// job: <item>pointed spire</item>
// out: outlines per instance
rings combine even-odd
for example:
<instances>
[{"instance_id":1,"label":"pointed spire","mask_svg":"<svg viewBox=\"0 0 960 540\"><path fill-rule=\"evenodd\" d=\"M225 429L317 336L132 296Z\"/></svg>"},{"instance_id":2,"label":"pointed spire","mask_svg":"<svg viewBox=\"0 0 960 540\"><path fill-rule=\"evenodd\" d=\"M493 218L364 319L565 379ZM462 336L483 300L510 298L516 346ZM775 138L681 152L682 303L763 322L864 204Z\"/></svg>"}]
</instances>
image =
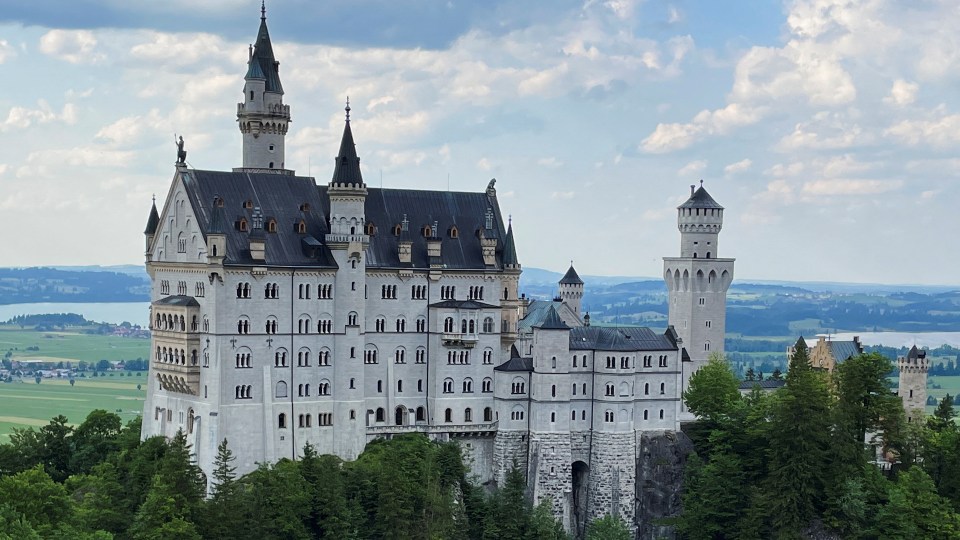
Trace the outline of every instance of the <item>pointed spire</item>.
<instances>
[{"instance_id":1,"label":"pointed spire","mask_svg":"<svg viewBox=\"0 0 960 540\"><path fill-rule=\"evenodd\" d=\"M266 79L265 91L283 94L283 90L279 76L279 63L275 59L269 32L267 28L264 3L261 3L261 21L258 34L250 60L246 79Z\"/></svg>"},{"instance_id":2,"label":"pointed spire","mask_svg":"<svg viewBox=\"0 0 960 540\"><path fill-rule=\"evenodd\" d=\"M149 215L147 224L144 233L146 235L155 235L156 231L157 231L160 220L155 201L157 200L154 195L151 211Z\"/></svg>"},{"instance_id":3,"label":"pointed spire","mask_svg":"<svg viewBox=\"0 0 960 540\"><path fill-rule=\"evenodd\" d=\"M569 326L564 323L558 314L555 307L551 305L546 316L540 324L535 326L535 328L539 328L543 330L564 330L569 329Z\"/></svg>"},{"instance_id":4,"label":"pointed spire","mask_svg":"<svg viewBox=\"0 0 960 540\"><path fill-rule=\"evenodd\" d=\"M559 282L562 285L583 285L584 283L574 268L572 260L569 269Z\"/></svg>"},{"instance_id":5,"label":"pointed spire","mask_svg":"<svg viewBox=\"0 0 960 540\"><path fill-rule=\"evenodd\" d=\"M508 229L502 253L503 262L504 266L519 266L519 262L517 257L511 219L508 226Z\"/></svg>"},{"instance_id":6,"label":"pointed spire","mask_svg":"<svg viewBox=\"0 0 960 540\"><path fill-rule=\"evenodd\" d=\"M356 150L349 119L349 115L350 109L348 100L345 110L347 115L339 153L336 159L336 163L334 173L331 182L332 185L340 184L358 187L365 187Z\"/></svg>"}]
</instances>

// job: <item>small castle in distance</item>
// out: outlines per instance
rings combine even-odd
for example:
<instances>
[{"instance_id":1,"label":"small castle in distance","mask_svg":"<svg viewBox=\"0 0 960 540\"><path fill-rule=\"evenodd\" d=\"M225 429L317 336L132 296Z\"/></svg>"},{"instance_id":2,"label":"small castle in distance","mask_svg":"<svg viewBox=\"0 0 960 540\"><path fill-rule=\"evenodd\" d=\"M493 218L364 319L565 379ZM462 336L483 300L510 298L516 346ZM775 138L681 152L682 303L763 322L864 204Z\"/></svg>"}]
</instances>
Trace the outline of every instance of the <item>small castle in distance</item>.
<instances>
[{"instance_id":1,"label":"small castle in distance","mask_svg":"<svg viewBox=\"0 0 960 540\"><path fill-rule=\"evenodd\" d=\"M145 232L145 259L151 282L152 354L141 436L186 434L200 468L210 477L218 443L227 438L240 474L254 470L256 463L298 458L307 442L319 452L354 460L373 439L417 432L436 440L457 440L477 482L499 484L514 465L524 472L534 500L547 500L568 531L581 537L589 520L613 513L637 530L653 529L665 506L639 496L658 449L672 445L682 420L691 419L680 398L691 374L724 346L726 292L733 278L734 260L718 256L724 210L702 186L691 186L689 199L678 208L680 256L664 258L664 276L669 294L669 326L665 331L592 325L582 310L584 284L572 265L560 281L557 300L530 300L519 293L521 266L511 222L504 221L493 180L476 193L370 187L364 182L347 103L340 146L327 183L296 174L285 161L285 139L292 116L285 97L263 10L258 35L251 49L236 118L242 137L242 166L226 172L189 168L182 146L165 201L151 207Z\"/></svg>"}]
</instances>

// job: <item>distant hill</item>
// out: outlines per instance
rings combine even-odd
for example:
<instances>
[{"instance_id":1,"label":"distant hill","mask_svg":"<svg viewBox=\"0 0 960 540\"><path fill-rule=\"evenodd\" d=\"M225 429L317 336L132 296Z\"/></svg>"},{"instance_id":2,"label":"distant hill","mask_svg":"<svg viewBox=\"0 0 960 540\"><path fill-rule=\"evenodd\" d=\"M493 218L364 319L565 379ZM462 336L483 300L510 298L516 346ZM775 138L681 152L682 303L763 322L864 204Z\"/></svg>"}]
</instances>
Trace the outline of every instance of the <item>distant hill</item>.
<instances>
[{"instance_id":1,"label":"distant hill","mask_svg":"<svg viewBox=\"0 0 960 540\"><path fill-rule=\"evenodd\" d=\"M149 280L145 279L146 273L141 269L140 274L102 269L93 270L81 269L67 270L49 267L32 267L28 268L0 268L0 304L51 302L128 302L149 300Z\"/></svg>"}]
</instances>

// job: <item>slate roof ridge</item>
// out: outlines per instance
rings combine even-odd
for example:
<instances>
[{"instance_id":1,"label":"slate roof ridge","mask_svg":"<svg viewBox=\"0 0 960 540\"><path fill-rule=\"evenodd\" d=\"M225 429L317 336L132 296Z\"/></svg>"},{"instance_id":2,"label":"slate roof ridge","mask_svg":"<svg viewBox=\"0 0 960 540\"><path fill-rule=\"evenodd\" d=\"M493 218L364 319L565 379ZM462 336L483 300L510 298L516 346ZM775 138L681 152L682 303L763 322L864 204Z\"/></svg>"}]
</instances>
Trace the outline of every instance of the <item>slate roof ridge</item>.
<instances>
[{"instance_id":1,"label":"slate roof ridge","mask_svg":"<svg viewBox=\"0 0 960 540\"><path fill-rule=\"evenodd\" d=\"M284 94L278 71L278 63L275 58L269 33L266 22L265 12L262 7L262 12L260 25L252 57L249 62L258 64L259 72L266 81L265 87L265 91ZM248 74L258 71L251 66L248 70Z\"/></svg>"},{"instance_id":2,"label":"slate roof ridge","mask_svg":"<svg viewBox=\"0 0 960 540\"><path fill-rule=\"evenodd\" d=\"M713 199L702 185L691 195L691 197L677 208L710 208L723 209L723 207Z\"/></svg>"},{"instance_id":3,"label":"slate roof ridge","mask_svg":"<svg viewBox=\"0 0 960 540\"><path fill-rule=\"evenodd\" d=\"M569 330L570 328L567 324L563 322L553 305L552 304L542 322L538 325L534 326L534 328L538 328L544 330Z\"/></svg>"},{"instance_id":4,"label":"slate roof ridge","mask_svg":"<svg viewBox=\"0 0 960 540\"><path fill-rule=\"evenodd\" d=\"M155 235L158 228L160 219L155 200L154 198L148 219L144 234L149 235Z\"/></svg>"}]
</instances>

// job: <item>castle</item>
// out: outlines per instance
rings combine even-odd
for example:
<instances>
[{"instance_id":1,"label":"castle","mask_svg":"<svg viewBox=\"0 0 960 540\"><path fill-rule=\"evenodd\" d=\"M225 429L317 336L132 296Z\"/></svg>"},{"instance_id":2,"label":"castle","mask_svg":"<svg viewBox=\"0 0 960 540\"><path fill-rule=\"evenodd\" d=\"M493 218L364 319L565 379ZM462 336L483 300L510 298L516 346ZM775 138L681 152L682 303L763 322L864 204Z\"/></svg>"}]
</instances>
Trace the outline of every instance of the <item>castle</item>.
<instances>
[{"instance_id":1,"label":"castle","mask_svg":"<svg viewBox=\"0 0 960 540\"><path fill-rule=\"evenodd\" d=\"M560 297L554 301L529 300L519 294L520 265L511 224L504 222L493 181L477 193L371 188L364 181L352 133L348 103L340 148L328 184L286 169L284 139L291 120L263 11L257 41L251 49L237 119L243 142L242 166L226 172L188 168L182 148L162 211L152 206L146 229L146 266L151 279L152 360L141 436L186 434L201 468L210 476L218 442L228 439L239 474L251 471L258 463L298 457L308 442L318 451L353 460L374 438L417 432L439 440L457 439L477 481L500 482L514 465L525 471L534 500L548 499L568 530L582 535L585 522L612 512L636 527L642 437L675 432L686 417L680 397L692 372L723 348L726 291L733 277L734 260L717 258L723 210L700 185L678 209L681 256L664 258L664 275L669 291L669 327L662 334L646 328L594 327L582 312L583 283L572 266L560 282Z\"/></svg>"}]
</instances>

